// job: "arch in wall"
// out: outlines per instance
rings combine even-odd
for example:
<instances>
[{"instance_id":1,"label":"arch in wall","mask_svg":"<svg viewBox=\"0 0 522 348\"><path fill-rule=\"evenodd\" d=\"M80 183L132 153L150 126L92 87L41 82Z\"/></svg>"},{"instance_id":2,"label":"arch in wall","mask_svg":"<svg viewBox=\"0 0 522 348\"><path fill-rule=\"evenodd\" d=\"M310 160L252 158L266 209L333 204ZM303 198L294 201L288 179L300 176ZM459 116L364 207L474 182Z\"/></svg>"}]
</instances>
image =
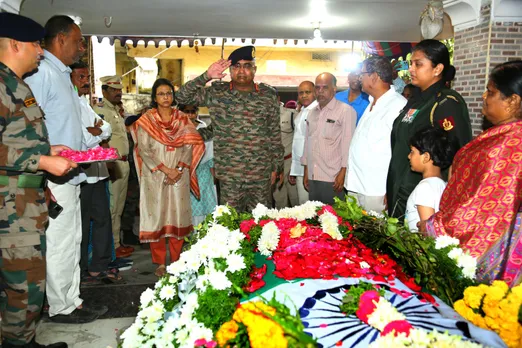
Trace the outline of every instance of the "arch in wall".
<instances>
[{"instance_id":1,"label":"arch in wall","mask_svg":"<svg viewBox=\"0 0 522 348\"><path fill-rule=\"evenodd\" d=\"M452 21L455 31L459 31L464 29L478 25L480 21L481 0L445 0L443 3L445 12L449 15Z\"/></svg>"}]
</instances>

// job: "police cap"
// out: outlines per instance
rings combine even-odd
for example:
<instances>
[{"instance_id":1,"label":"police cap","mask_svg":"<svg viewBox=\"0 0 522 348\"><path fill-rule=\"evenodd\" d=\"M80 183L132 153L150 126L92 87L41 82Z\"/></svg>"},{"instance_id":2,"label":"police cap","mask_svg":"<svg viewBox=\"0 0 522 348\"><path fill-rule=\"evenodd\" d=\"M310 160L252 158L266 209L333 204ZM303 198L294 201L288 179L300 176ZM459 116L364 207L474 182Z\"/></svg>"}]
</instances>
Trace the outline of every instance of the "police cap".
<instances>
[{"instance_id":1,"label":"police cap","mask_svg":"<svg viewBox=\"0 0 522 348\"><path fill-rule=\"evenodd\" d=\"M41 40L44 36L45 32L44 27L33 20L29 18L16 14L6 12L2 12L0 15L0 38L8 38L23 42L33 42Z\"/></svg>"},{"instance_id":2,"label":"police cap","mask_svg":"<svg viewBox=\"0 0 522 348\"><path fill-rule=\"evenodd\" d=\"M232 65L235 65L238 61L243 60L251 61L255 59L255 47L253 46L245 46L235 50L229 55L228 60L230 60Z\"/></svg>"}]
</instances>

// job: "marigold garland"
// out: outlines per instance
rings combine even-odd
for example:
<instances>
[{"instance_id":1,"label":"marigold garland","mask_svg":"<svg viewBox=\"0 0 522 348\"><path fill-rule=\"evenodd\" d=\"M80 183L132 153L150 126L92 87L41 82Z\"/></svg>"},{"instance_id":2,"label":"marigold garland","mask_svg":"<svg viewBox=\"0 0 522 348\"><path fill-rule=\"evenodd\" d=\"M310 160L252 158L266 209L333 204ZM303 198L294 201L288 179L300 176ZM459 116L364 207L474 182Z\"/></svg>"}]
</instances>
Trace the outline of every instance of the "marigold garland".
<instances>
[{"instance_id":1,"label":"marigold garland","mask_svg":"<svg viewBox=\"0 0 522 348\"><path fill-rule=\"evenodd\" d=\"M472 323L479 327L495 331L509 347L522 347L522 325L519 320L519 315L522 303L522 284L510 289L504 281L494 281L490 286L482 284L478 286L469 287L465 290L463 299L455 302L454 307L457 312Z\"/></svg>"},{"instance_id":2,"label":"marigold garland","mask_svg":"<svg viewBox=\"0 0 522 348\"><path fill-rule=\"evenodd\" d=\"M288 343L284 335L284 331L282 327L274 321L267 317L265 313L273 316L277 313L275 309L261 302L249 302L238 307L233 316L233 320L223 324L216 334L216 338L220 347L228 347L227 342L235 338L238 331L238 323L244 324L247 328L250 344L252 348L286 348Z\"/></svg>"}]
</instances>

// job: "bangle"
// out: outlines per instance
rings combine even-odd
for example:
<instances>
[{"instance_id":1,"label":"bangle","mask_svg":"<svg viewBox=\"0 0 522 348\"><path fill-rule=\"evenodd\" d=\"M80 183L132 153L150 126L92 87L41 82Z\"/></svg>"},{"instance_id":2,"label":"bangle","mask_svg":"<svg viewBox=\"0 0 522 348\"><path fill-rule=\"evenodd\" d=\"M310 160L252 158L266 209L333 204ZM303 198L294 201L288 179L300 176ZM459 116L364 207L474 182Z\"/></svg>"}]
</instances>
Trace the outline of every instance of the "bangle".
<instances>
[{"instance_id":1,"label":"bangle","mask_svg":"<svg viewBox=\"0 0 522 348\"><path fill-rule=\"evenodd\" d=\"M177 167L177 170L181 173L183 171L183 167L182 166L178 166L180 167Z\"/></svg>"}]
</instances>

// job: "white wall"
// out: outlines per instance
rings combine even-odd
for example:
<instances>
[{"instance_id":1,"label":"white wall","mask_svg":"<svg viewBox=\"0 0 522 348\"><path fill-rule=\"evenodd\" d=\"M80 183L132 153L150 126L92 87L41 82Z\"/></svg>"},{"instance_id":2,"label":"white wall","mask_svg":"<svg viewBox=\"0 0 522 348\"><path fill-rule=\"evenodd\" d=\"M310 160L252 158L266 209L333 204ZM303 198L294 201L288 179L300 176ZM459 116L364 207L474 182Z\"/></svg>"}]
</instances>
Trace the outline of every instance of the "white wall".
<instances>
[{"instance_id":1,"label":"white wall","mask_svg":"<svg viewBox=\"0 0 522 348\"><path fill-rule=\"evenodd\" d=\"M116 73L116 68L115 47L109 43L109 38L104 38L101 43L98 43L98 38L93 36L91 39L93 47L94 74L95 88L95 94L98 98L103 96L101 90L101 84L99 80L102 76L115 75Z\"/></svg>"}]
</instances>

